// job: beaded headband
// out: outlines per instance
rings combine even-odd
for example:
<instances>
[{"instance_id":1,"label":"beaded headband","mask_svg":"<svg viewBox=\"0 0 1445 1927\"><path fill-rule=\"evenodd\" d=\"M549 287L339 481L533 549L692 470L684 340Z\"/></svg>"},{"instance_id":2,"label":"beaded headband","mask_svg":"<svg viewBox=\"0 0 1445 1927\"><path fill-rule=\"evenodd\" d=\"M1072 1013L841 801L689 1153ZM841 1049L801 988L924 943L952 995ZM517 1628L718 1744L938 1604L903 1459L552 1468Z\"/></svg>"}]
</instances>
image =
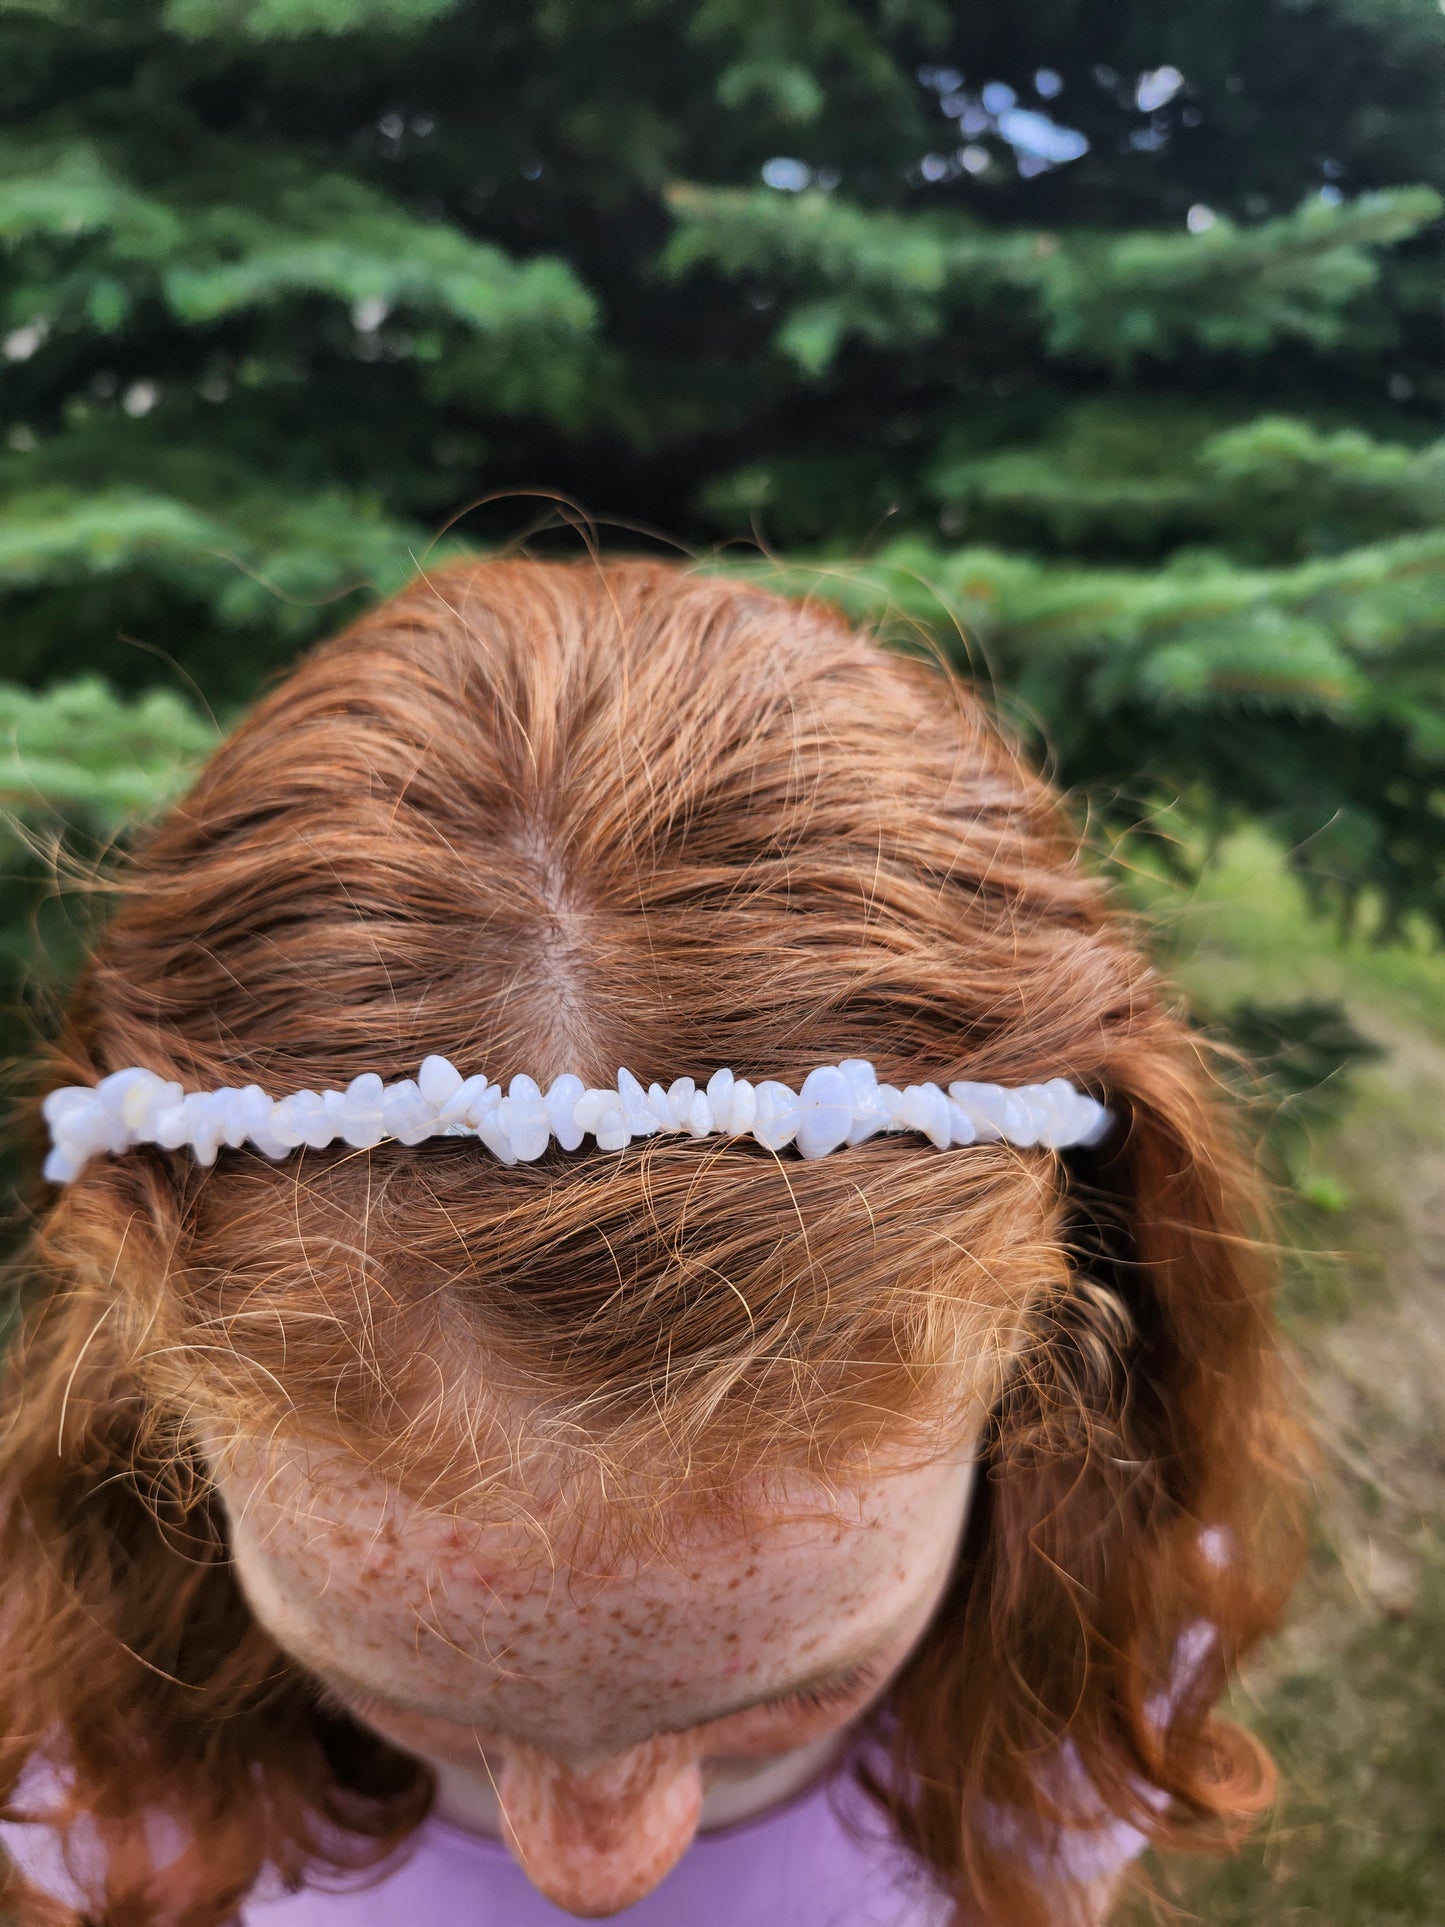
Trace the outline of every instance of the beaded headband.
<instances>
[{"instance_id":1,"label":"beaded headband","mask_svg":"<svg viewBox=\"0 0 1445 1927\"><path fill-rule=\"evenodd\" d=\"M721 1068L700 1089L691 1077L645 1088L627 1069L619 1069L615 1088L588 1088L577 1075L559 1075L544 1093L530 1076L513 1076L507 1089L479 1074L464 1078L446 1058L434 1055L423 1061L417 1077L387 1084L375 1073L360 1074L343 1090L303 1091L275 1101L258 1085L194 1093L138 1066L115 1072L96 1085L52 1090L41 1107L53 1141L43 1172L52 1183L70 1183L91 1157L149 1144L172 1150L187 1148L201 1165L213 1165L220 1148L250 1144L276 1160L303 1146L321 1150L337 1140L361 1150L390 1139L410 1146L437 1136L471 1136L507 1165L539 1159L551 1142L574 1151L589 1133L601 1150L621 1151L632 1139L663 1133L749 1135L774 1153L792 1143L809 1160L880 1133L919 1132L940 1149L991 1141L1059 1150L1098 1142L1112 1121L1109 1110L1062 1078L1012 1089L986 1083L923 1084L902 1089L878 1083L871 1062L854 1059L812 1070L797 1091L778 1081L748 1082Z\"/></svg>"}]
</instances>

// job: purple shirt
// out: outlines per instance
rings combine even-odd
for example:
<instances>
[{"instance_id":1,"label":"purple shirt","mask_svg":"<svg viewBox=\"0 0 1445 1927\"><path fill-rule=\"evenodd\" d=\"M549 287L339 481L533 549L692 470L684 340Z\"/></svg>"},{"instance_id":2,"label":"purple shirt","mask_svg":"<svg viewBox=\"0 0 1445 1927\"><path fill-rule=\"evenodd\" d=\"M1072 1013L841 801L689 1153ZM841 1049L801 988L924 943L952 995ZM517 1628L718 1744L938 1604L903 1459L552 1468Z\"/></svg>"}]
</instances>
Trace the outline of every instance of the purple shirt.
<instances>
[{"instance_id":1,"label":"purple shirt","mask_svg":"<svg viewBox=\"0 0 1445 1927\"><path fill-rule=\"evenodd\" d=\"M654 1891L614 1918L636 1927L941 1927L949 1911L892 1839L886 1820L843 1775L751 1820L699 1836ZM348 1878L342 1892L309 1887L296 1894L279 1893L277 1881L264 1878L242 1910L241 1927L553 1927L576 1919L538 1894L501 1842L484 1838L433 1818L423 1823L381 1874ZM35 1885L58 1898L81 1902L53 1833L42 1825L0 1824L0 1845ZM16 1797L36 1797L50 1776L41 1768ZM152 1843L160 1859L168 1857L163 1826Z\"/></svg>"},{"instance_id":2,"label":"purple shirt","mask_svg":"<svg viewBox=\"0 0 1445 1927\"><path fill-rule=\"evenodd\" d=\"M775 1809L737 1825L698 1836L678 1863L649 1895L613 1918L634 1927L945 1927L951 1907L893 1836L888 1821L844 1772ZM555 1906L535 1890L502 1843L429 1818L380 1873L348 1878L342 1891L310 1887L289 1895L264 1876L242 1910L239 1927L560 1927L576 1917ZM1018 1850L1045 1879L1083 1883L1109 1878L1134 1858L1146 1842L1129 1824L1097 1813L1096 1824L1062 1831L1046 1852L1020 1837ZM0 1823L0 1845L36 1887L79 1906L84 1902L66 1868L55 1835L42 1824ZM40 1765L27 1773L15 1801L42 1804L54 1772ZM153 1828L153 1852L164 1862L171 1833L163 1823ZM990 1829L998 1840L1016 1830L1002 1813L994 1813ZM72 1853L85 1858L84 1839L72 1843Z\"/></svg>"},{"instance_id":3,"label":"purple shirt","mask_svg":"<svg viewBox=\"0 0 1445 1927\"><path fill-rule=\"evenodd\" d=\"M841 1778L747 1822L700 1835L653 1891L613 1918L634 1927L935 1927L949 1912L892 1841L884 1818ZM538 1894L504 1846L433 1819L423 1824L394 1871L372 1888L331 1895L312 1889L276 1901L254 1897L243 1912L244 1927L559 1927L576 1919Z\"/></svg>"}]
</instances>

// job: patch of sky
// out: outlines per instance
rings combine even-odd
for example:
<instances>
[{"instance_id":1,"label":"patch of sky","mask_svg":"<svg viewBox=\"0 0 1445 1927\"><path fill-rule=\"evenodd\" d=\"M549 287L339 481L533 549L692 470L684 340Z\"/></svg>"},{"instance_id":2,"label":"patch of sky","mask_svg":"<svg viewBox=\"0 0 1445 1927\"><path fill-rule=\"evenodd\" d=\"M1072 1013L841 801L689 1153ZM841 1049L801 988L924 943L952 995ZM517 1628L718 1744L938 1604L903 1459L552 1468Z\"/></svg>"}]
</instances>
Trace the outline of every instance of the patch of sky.
<instances>
[{"instance_id":1,"label":"patch of sky","mask_svg":"<svg viewBox=\"0 0 1445 1927\"><path fill-rule=\"evenodd\" d=\"M1057 124L1046 115L1029 109L1010 107L997 115L999 132L1016 150L1021 172L1032 173L1043 167L1063 165L1078 159L1089 150L1089 141L1081 131ZM1041 165L1025 167L1025 161Z\"/></svg>"},{"instance_id":2,"label":"patch of sky","mask_svg":"<svg viewBox=\"0 0 1445 1927\"><path fill-rule=\"evenodd\" d=\"M1176 66L1166 64L1140 74L1135 87L1135 104L1140 112L1153 113L1173 100L1185 83L1184 75Z\"/></svg>"},{"instance_id":3,"label":"patch of sky","mask_svg":"<svg viewBox=\"0 0 1445 1927\"><path fill-rule=\"evenodd\" d=\"M3 352L6 359L13 361L24 361L34 354L44 341L48 332L48 322L43 317L9 331L3 339Z\"/></svg>"},{"instance_id":4,"label":"patch of sky","mask_svg":"<svg viewBox=\"0 0 1445 1927\"><path fill-rule=\"evenodd\" d=\"M375 333L386 319L390 311L390 304L386 298L379 295L370 295L359 299L352 305L351 316L356 331L366 334Z\"/></svg>"},{"instance_id":5,"label":"patch of sky","mask_svg":"<svg viewBox=\"0 0 1445 1927\"><path fill-rule=\"evenodd\" d=\"M761 169L762 180L769 187L783 192L798 193L808 187L812 179L812 171L806 163L797 158L778 156L765 161Z\"/></svg>"},{"instance_id":6,"label":"patch of sky","mask_svg":"<svg viewBox=\"0 0 1445 1927\"><path fill-rule=\"evenodd\" d=\"M134 418L140 418L150 412L160 399L161 389L156 382L141 380L131 384L122 397L121 404L126 413Z\"/></svg>"},{"instance_id":7,"label":"patch of sky","mask_svg":"<svg viewBox=\"0 0 1445 1927\"><path fill-rule=\"evenodd\" d=\"M980 141L984 135L999 134L1013 150L1018 170L1025 178L1078 159L1089 150L1089 139L1080 131L1062 125L1040 110L1020 106L1016 88L1000 80L988 80L977 94L964 91L962 73L952 68L930 67L918 69L919 82L938 92L940 110L955 123L964 143L951 155L931 153L918 162L918 176L929 183L957 177L959 171L978 175L990 166L993 157ZM1049 99L1062 91L1063 81L1053 69L1040 68L1033 77L1036 92ZM773 186L794 187L793 179L773 178L765 168L764 176ZM788 164L775 161L768 164L775 169Z\"/></svg>"}]
</instances>

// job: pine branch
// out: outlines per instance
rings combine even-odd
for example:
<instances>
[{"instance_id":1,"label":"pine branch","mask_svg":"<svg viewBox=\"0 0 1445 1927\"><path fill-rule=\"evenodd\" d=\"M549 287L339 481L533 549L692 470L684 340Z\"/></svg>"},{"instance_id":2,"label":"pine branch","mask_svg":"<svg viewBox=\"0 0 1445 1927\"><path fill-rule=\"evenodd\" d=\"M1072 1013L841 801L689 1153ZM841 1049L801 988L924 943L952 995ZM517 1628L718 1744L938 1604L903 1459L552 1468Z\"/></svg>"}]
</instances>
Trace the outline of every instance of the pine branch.
<instances>
[{"instance_id":1,"label":"pine branch","mask_svg":"<svg viewBox=\"0 0 1445 1927\"><path fill-rule=\"evenodd\" d=\"M194 39L235 36L257 41L288 41L312 35L340 36L363 31L399 35L417 31L457 7L461 0L167 0L163 15L165 25L177 34Z\"/></svg>"},{"instance_id":2,"label":"pine branch","mask_svg":"<svg viewBox=\"0 0 1445 1927\"><path fill-rule=\"evenodd\" d=\"M1356 428L1325 430L1291 416L1269 415L1223 427L1203 409L1171 406L1163 397L1142 404L1121 397L1064 408L1053 433L1033 445L1015 443L996 452L976 453L961 431L924 475L929 494L948 508L959 531L1003 527L1017 540L1042 539L1067 546L1115 541L1137 548L1183 540L1226 541L1241 559L1289 561L1386 538L1393 533L1445 524L1445 440L1417 448L1376 439Z\"/></svg>"},{"instance_id":3,"label":"pine branch","mask_svg":"<svg viewBox=\"0 0 1445 1927\"><path fill-rule=\"evenodd\" d=\"M35 692L0 682L0 812L13 820L47 823L59 819L103 837L170 800L216 740L215 730L172 691L153 689L131 703L121 699L98 678L86 678Z\"/></svg>"},{"instance_id":4,"label":"pine branch","mask_svg":"<svg viewBox=\"0 0 1445 1927\"><path fill-rule=\"evenodd\" d=\"M868 622L902 619L979 643L1008 681L1035 671L1089 670L1090 707L1099 713L1140 693L1170 703L1192 703L1222 695L1273 709L1375 714L1380 697L1369 673L1398 653L1436 638L1445 624L1445 529L1286 569L1242 570L1223 557L1188 556L1159 571L1102 570L977 549L947 552L913 540L895 543L864 564L727 562L726 568L776 583L794 594L820 594Z\"/></svg>"},{"instance_id":5,"label":"pine branch","mask_svg":"<svg viewBox=\"0 0 1445 1927\"><path fill-rule=\"evenodd\" d=\"M353 309L373 303L373 328L394 308L457 323L470 335L510 339L532 360L584 340L596 322L595 302L566 263L547 255L520 263L442 221L427 221L351 176L322 170L300 154L266 153L219 141L190 156L185 174L165 197L138 187L89 140L59 137L42 144L33 137L0 148L0 237L13 251L27 242L45 249L38 260L21 259L20 271L49 290L49 325L117 330L140 303L156 299L185 327L208 326L248 310L277 309L303 295L320 296Z\"/></svg>"},{"instance_id":6,"label":"pine branch","mask_svg":"<svg viewBox=\"0 0 1445 1927\"><path fill-rule=\"evenodd\" d=\"M388 518L364 499L334 488L299 500L264 490L264 477L256 477L256 494L234 496L225 514L203 514L180 500L142 490L104 491L85 497L40 494L16 498L0 531L0 590L63 590L124 575L142 575L164 594L207 608L217 630L263 628L304 641L353 606L357 597L374 598L399 590L423 565L439 565L459 551L455 542L434 542L424 528Z\"/></svg>"},{"instance_id":7,"label":"pine branch","mask_svg":"<svg viewBox=\"0 0 1445 1927\"><path fill-rule=\"evenodd\" d=\"M1378 253L1417 234L1441 215L1442 199L1430 188L1396 188L1335 206L1311 199L1290 216L1242 227L1220 218L1204 233L993 231L959 216L874 213L815 191L791 196L683 185L668 195L677 223L659 262L662 273L679 279L704 267L722 276L791 286L796 295L774 339L778 350L813 376L825 372L850 337L891 349L942 336L957 318L1024 306L1049 355L1126 367L1142 356L1165 358L1191 348L1257 354L1291 338L1330 348L1348 335L1353 307L1379 280Z\"/></svg>"}]
</instances>

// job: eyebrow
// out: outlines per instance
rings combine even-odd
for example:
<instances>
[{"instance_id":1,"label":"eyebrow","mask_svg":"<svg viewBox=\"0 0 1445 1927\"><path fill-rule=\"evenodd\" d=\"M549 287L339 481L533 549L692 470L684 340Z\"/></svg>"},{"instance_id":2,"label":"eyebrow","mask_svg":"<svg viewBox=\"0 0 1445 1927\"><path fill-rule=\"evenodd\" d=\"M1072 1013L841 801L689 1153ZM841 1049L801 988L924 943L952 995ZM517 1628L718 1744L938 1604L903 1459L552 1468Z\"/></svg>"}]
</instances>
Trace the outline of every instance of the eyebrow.
<instances>
[{"instance_id":1,"label":"eyebrow","mask_svg":"<svg viewBox=\"0 0 1445 1927\"><path fill-rule=\"evenodd\" d=\"M696 1727L714 1724L752 1710L783 1702L867 1671L887 1651L901 1628L895 1624L870 1646L869 1651L837 1663L804 1678L711 1713L691 1719L681 1726L658 1726L657 1733L680 1733ZM458 1720L454 1707L443 1712L421 1702L381 1692L359 1681L351 1681L334 1668L302 1662L319 1681L344 1702L348 1695L363 1700L381 1700L400 1711L416 1713L424 1717L452 1723L479 1726L505 1740L508 1736L499 1728L487 1727L483 1721Z\"/></svg>"},{"instance_id":2,"label":"eyebrow","mask_svg":"<svg viewBox=\"0 0 1445 1927\"><path fill-rule=\"evenodd\" d=\"M687 1728L659 1727L659 1732L685 1731L694 1726L714 1724L748 1711L774 1704L779 1704L836 1683L851 1680L852 1675L860 1675L859 1688L865 1683L871 1684L870 1670L880 1654L887 1650L889 1643L886 1639L873 1647L867 1655L834 1666L782 1688L765 1693L689 1722Z\"/></svg>"}]
</instances>

